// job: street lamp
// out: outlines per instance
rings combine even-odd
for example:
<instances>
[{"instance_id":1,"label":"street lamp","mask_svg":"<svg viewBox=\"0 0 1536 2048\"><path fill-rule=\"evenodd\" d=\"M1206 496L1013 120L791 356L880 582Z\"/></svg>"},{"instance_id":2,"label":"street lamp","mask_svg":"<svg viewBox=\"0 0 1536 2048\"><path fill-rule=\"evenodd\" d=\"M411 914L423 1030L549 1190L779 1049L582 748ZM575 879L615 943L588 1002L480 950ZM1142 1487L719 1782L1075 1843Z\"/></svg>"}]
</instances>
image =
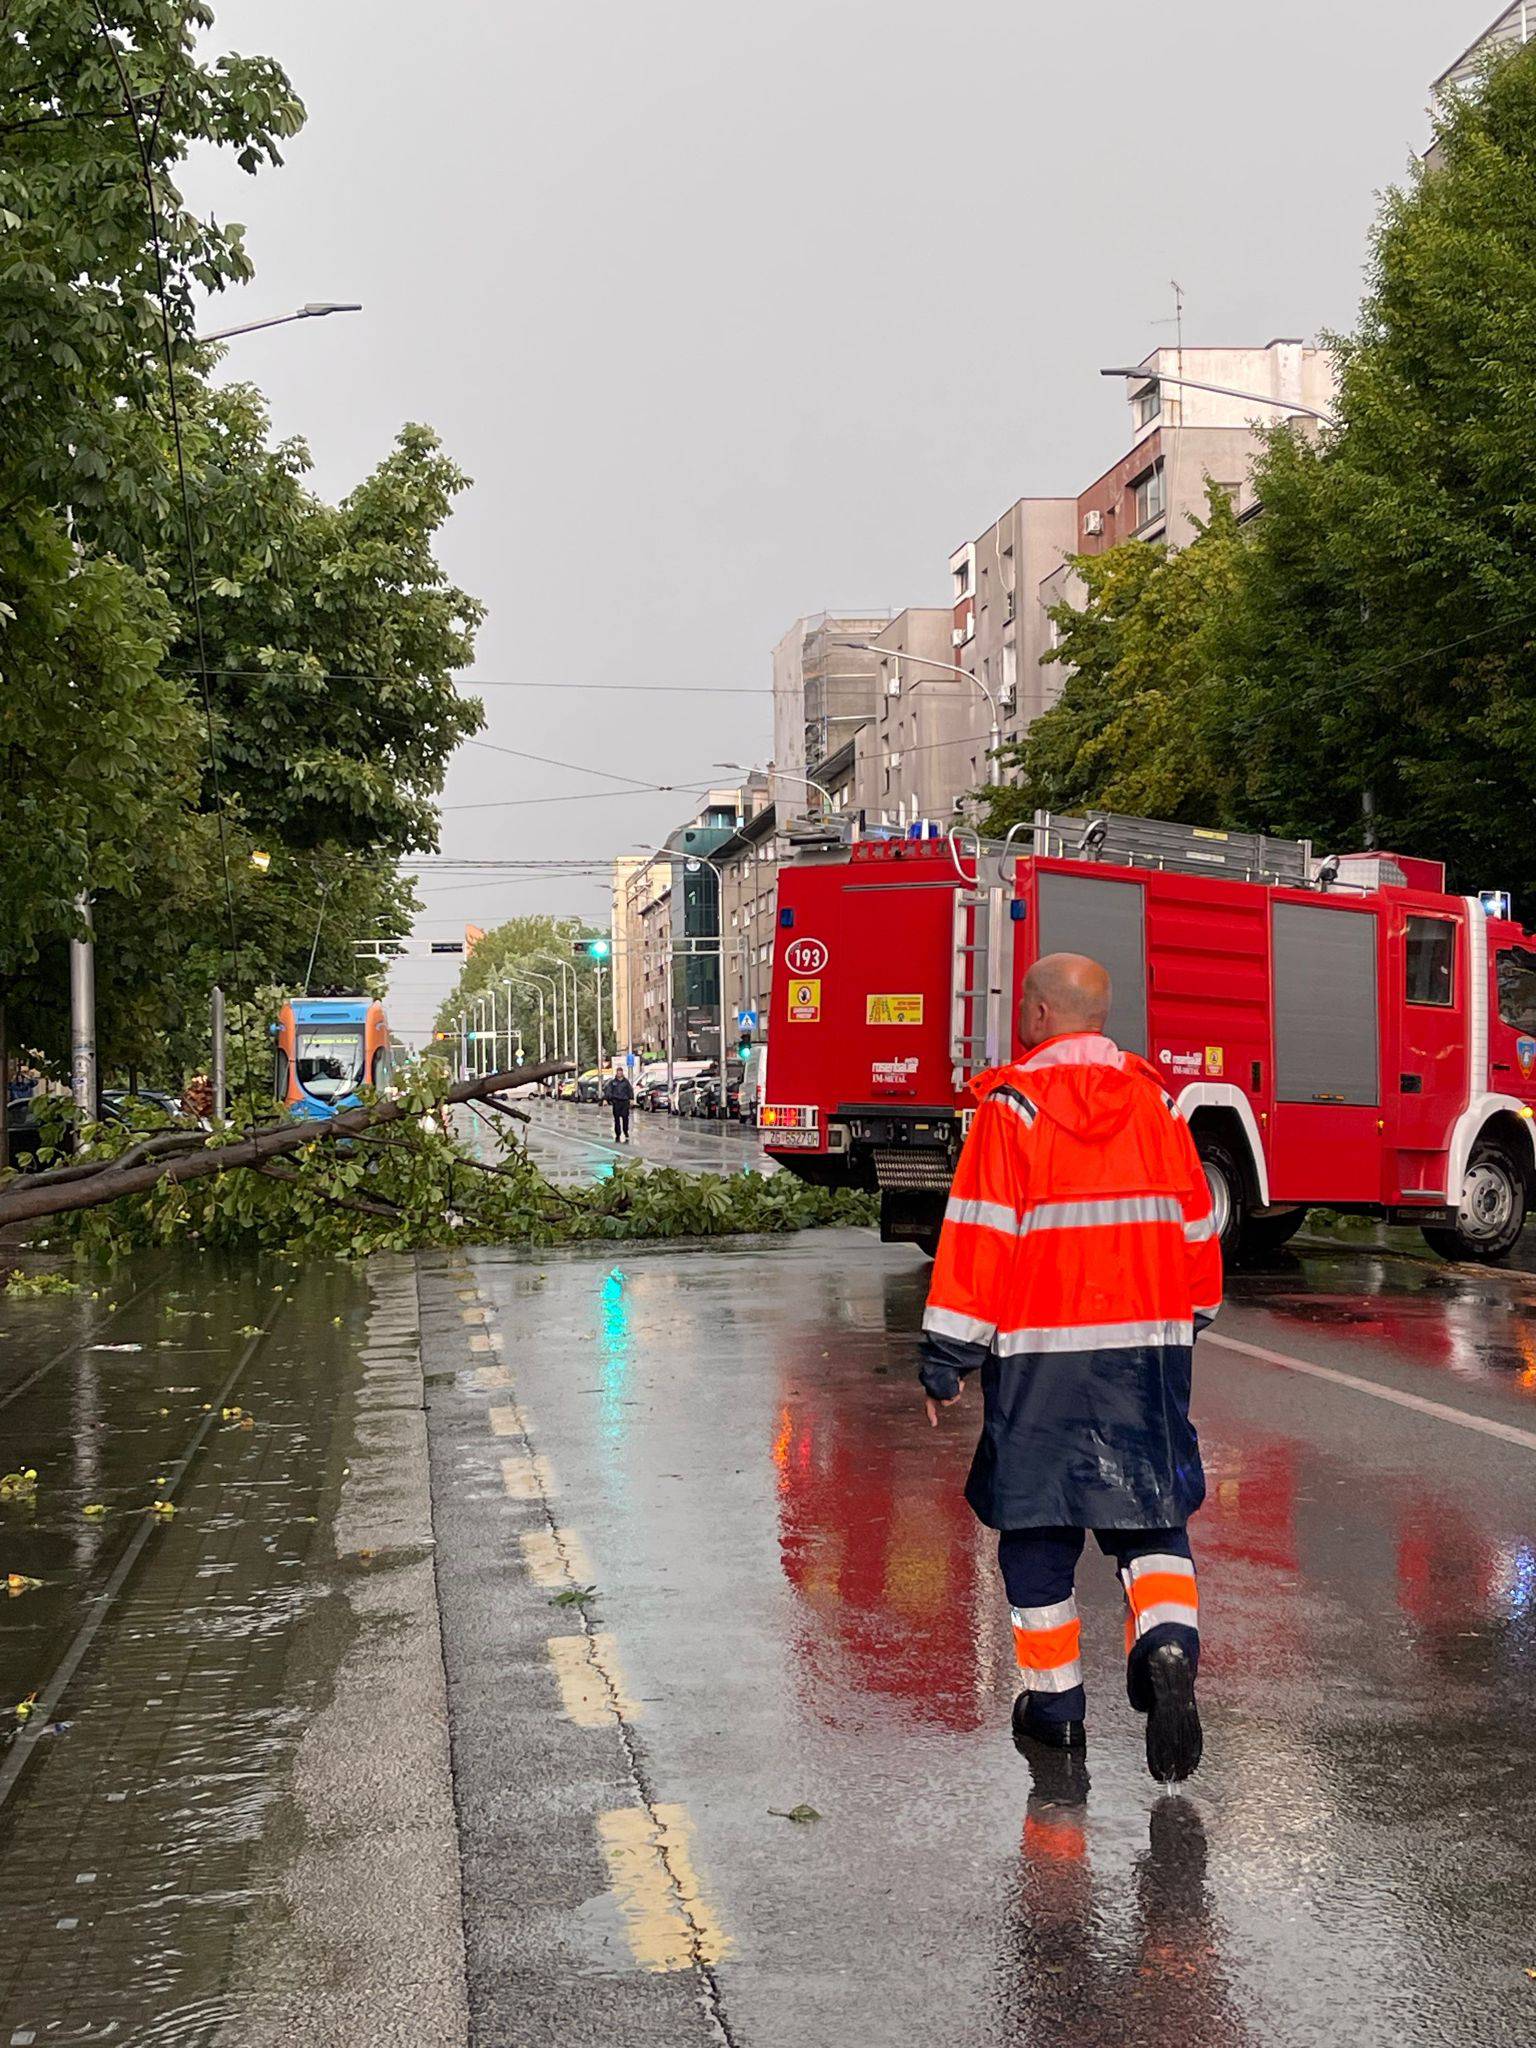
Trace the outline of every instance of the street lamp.
<instances>
[{"instance_id":1,"label":"street lamp","mask_svg":"<svg viewBox=\"0 0 1536 2048\"><path fill-rule=\"evenodd\" d=\"M579 985L574 964L557 954L549 953L530 956L556 966L560 971L564 1033L564 1057L573 1061L579 1073L579 1018L576 1014L577 992ZM570 977L569 1001L567 1005L565 977L568 973Z\"/></svg>"},{"instance_id":2,"label":"street lamp","mask_svg":"<svg viewBox=\"0 0 1536 2048\"><path fill-rule=\"evenodd\" d=\"M360 302L308 302L295 311L194 337L200 343L221 342L241 335L303 320L319 318L338 313L361 312L363 308Z\"/></svg>"},{"instance_id":3,"label":"street lamp","mask_svg":"<svg viewBox=\"0 0 1536 2048\"><path fill-rule=\"evenodd\" d=\"M822 799L828 813L833 811L833 800L830 792L825 786L811 778L773 767L765 771L771 778L792 780L816 792ZM749 774L754 772L743 764L732 761L723 761L713 764L718 767Z\"/></svg>"},{"instance_id":4,"label":"street lamp","mask_svg":"<svg viewBox=\"0 0 1536 2048\"><path fill-rule=\"evenodd\" d=\"M838 644L881 657L889 656L896 664L905 661L944 671L974 685L988 701L990 716L989 761L989 785L1000 786L1002 777L998 753L1001 743L1001 736L997 701L989 685L972 671L953 664L872 643L844 642Z\"/></svg>"},{"instance_id":5,"label":"street lamp","mask_svg":"<svg viewBox=\"0 0 1536 2048\"><path fill-rule=\"evenodd\" d=\"M1142 379L1150 383L1165 384L1213 393L1312 418L1329 427L1337 427L1339 423L1335 417L1300 402L1167 373L1142 366L1120 366L1100 369L1101 376L1131 380Z\"/></svg>"},{"instance_id":6,"label":"street lamp","mask_svg":"<svg viewBox=\"0 0 1536 2048\"><path fill-rule=\"evenodd\" d=\"M719 1025L719 1066L723 1097L726 1068L726 996L723 874L718 864L702 855L641 844L637 849L672 863L680 861L706 867L714 874L717 885L717 982Z\"/></svg>"}]
</instances>

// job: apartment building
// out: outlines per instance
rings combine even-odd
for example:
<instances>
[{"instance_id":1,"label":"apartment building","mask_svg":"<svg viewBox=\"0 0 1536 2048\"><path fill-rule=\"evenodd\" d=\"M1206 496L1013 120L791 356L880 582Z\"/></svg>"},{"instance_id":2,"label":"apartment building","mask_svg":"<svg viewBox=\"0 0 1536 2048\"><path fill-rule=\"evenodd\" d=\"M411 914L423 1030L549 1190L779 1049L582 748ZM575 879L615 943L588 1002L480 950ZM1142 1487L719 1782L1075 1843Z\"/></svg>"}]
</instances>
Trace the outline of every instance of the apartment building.
<instances>
[{"instance_id":1,"label":"apartment building","mask_svg":"<svg viewBox=\"0 0 1536 2048\"><path fill-rule=\"evenodd\" d=\"M1014 738L1057 699L1060 682L1042 659L1054 641L1041 587L1078 546L1078 501L1067 498L1027 498L1017 501L991 527L950 556L953 660L974 673L996 701L1004 739Z\"/></svg>"},{"instance_id":2,"label":"apartment building","mask_svg":"<svg viewBox=\"0 0 1536 2048\"><path fill-rule=\"evenodd\" d=\"M1474 84L1482 66L1490 56L1507 54L1536 37L1536 0L1517 0L1517 4L1505 6L1488 26L1434 82L1432 90L1437 94Z\"/></svg>"},{"instance_id":3,"label":"apartment building","mask_svg":"<svg viewBox=\"0 0 1536 2048\"><path fill-rule=\"evenodd\" d=\"M758 1037L766 1036L772 981L775 900L779 853L777 809L765 791L759 808L744 817L736 832L719 846L714 857L722 873L727 1022L744 1012L756 1012L759 1018Z\"/></svg>"},{"instance_id":4,"label":"apartment building","mask_svg":"<svg viewBox=\"0 0 1536 2048\"><path fill-rule=\"evenodd\" d=\"M767 775L757 773L740 787L710 790L700 811L652 853L620 855L613 863L613 925L612 1028L615 1047L650 1057L665 1057L669 1034L674 1058L715 1058L719 1048L718 1016L720 904L717 849L735 833L745 812L758 810L767 800Z\"/></svg>"},{"instance_id":5,"label":"apartment building","mask_svg":"<svg viewBox=\"0 0 1536 2048\"><path fill-rule=\"evenodd\" d=\"M798 619L773 650L774 800L785 818L804 810L807 800L804 776L818 777L819 766L842 746L856 727L872 716L876 707L876 657L848 643L870 641L890 622L890 610L821 612Z\"/></svg>"},{"instance_id":6,"label":"apartment building","mask_svg":"<svg viewBox=\"0 0 1536 2048\"><path fill-rule=\"evenodd\" d=\"M878 693L874 717L854 734L853 802L870 824L903 825L920 818L950 818L956 792L973 788L972 764L979 762L984 780L990 715L979 690L952 670L959 664L951 645L951 613L944 607L906 608L876 637Z\"/></svg>"},{"instance_id":7,"label":"apartment building","mask_svg":"<svg viewBox=\"0 0 1536 2048\"><path fill-rule=\"evenodd\" d=\"M1129 538L1163 541L1176 548L1188 544L1208 512L1208 481L1225 491L1241 517L1255 510L1256 498L1250 472L1265 429L1286 420L1305 432L1317 431L1310 413L1327 413L1335 394L1331 357L1297 339L1278 339L1255 348L1160 348L1145 357L1125 385L1132 426L1128 451L1078 497L1078 552L1093 556Z\"/></svg>"}]
</instances>

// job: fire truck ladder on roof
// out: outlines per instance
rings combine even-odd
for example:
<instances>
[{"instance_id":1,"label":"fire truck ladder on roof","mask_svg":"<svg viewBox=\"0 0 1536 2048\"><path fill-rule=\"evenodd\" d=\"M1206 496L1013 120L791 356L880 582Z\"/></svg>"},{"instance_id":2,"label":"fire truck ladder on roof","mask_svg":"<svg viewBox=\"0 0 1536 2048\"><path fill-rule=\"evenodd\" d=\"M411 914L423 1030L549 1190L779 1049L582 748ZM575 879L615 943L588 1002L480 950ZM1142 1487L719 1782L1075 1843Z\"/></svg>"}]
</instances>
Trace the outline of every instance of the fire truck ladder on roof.
<instances>
[{"instance_id":1,"label":"fire truck ladder on roof","mask_svg":"<svg viewBox=\"0 0 1536 2048\"><path fill-rule=\"evenodd\" d=\"M1212 875L1276 886L1306 887L1315 873L1311 841L1278 839L1263 835L1213 831L1171 822L1104 813L1078 817L1035 812L1033 853L1036 857L1082 860L1104 865L1145 867L1192 875Z\"/></svg>"}]
</instances>

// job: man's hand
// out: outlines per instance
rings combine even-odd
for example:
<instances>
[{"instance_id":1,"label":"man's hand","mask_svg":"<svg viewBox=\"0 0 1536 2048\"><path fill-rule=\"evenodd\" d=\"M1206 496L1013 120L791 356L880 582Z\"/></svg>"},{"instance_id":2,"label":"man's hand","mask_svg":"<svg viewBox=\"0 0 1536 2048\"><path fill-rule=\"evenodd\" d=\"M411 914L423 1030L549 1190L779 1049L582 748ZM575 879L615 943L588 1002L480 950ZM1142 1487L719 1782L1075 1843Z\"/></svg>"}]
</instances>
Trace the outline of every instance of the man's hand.
<instances>
[{"instance_id":1,"label":"man's hand","mask_svg":"<svg viewBox=\"0 0 1536 2048\"><path fill-rule=\"evenodd\" d=\"M961 1389L954 1396L944 1400L939 1400L929 1395L925 1395L925 1406L930 1426L939 1426L940 1410L957 1404L962 1397L964 1389L962 1381Z\"/></svg>"}]
</instances>

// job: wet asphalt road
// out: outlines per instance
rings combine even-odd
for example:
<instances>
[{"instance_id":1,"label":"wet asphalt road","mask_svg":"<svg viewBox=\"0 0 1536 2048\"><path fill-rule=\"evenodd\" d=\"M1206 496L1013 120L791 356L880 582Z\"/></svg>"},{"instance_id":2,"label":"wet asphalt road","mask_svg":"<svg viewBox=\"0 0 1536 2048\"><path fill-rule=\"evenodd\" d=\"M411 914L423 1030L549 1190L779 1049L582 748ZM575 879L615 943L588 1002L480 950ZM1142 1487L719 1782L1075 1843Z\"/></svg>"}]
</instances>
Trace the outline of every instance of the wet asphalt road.
<instances>
[{"instance_id":1,"label":"wet asphalt road","mask_svg":"<svg viewBox=\"0 0 1536 2048\"><path fill-rule=\"evenodd\" d=\"M1182 1797L1153 1786L1121 1688L1119 1593L1093 1555L1082 1569L1093 1788L1083 1808L1042 1800L1007 1738L1012 1652L989 1542L959 1498L974 1418L930 1432L910 1372L927 1265L858 1231L768 1241L451 1256L296 1270L148 1259L68 1300L0 1305L0 1461L39 1467L36 1503L0 1503L0 1567L44 1582L0 1604L0 1703L40 1690L37 1714L0 1753L0 2044L76 2040L226 2044L829 2044L1523 2042L1536 2038L1536 1720L1536 1283L1370 1253L1318 1250L1238 1278L1197 1359L1197 1403L1212 1498L1192 1529L1202 1576L1206 1764ZM547 1143L594 1162L592 1111L554 1109ZM656 1148L752 1141L654 1119ZM177 1516L144 1517L163 1480Z\"/></svg>"},{"instance_id":2,"label":"wet asphalt road","mask_svg":"<svg viewBox=\"0 0 1536 2048\"><path fill-rule=\"evenodd\" d=\"M680 1118L659 1112L633 1113L629 1144L615 1143L611 1113L605 1106L538 1100L519 1103L532 1121L518 1129L541 1168L557 1181L579 1181L607 1175L617 1163L637 1158L692 1173L777 1172L777 1164L765 1155L756 1131L735 1120ZM461 1125L468 1140L491 1157L500 1147L503 1127L480 1112L461 1113Z\"/></svg>"},{"instance_id":3,"label":"wet asphalt road","mask_svg":"<svg viewBox=\"0 0 1536 2048\"><path fill-rule=\"evenodd\" d=\"M470 1998L479 2040L872 2044L1518 2042L1536 2036L1533 1661L1536 1656L1536 1299L1528 1282L1355 1255L1318 1255L1234 1283L1232 1305L1198 1357L1198 1408L1212 1495L1194 1530L1203 1594L1207 1763L1182 1798L1153 1786L1121 1687L1119 1598L1106 1565L1083 1566L1093 1788L1085 1809L1043 1804L1007 1737L1015 1675L990 1544L959 1499L972 1428L928 1431L909 1374L927 1267L914 1253L833 1232L777 1244L473 1259L423 1283L433 1384L429 1420L465 1883ZM505 1369L496 1391L464 1382L466 1329Z\"/></svg>"}]
</instances>

